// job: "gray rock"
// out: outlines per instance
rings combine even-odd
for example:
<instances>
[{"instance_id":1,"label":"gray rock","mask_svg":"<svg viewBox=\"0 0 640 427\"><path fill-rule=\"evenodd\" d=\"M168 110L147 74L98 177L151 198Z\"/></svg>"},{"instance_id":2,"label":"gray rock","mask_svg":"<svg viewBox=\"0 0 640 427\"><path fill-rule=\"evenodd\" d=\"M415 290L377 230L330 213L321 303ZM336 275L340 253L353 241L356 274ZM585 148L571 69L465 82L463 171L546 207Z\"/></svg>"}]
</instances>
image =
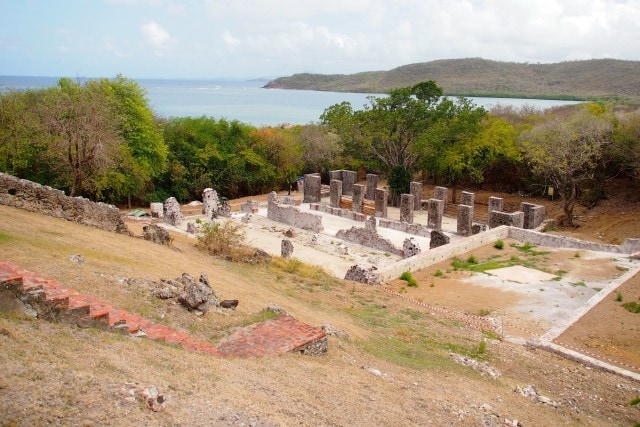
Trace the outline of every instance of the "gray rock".
<instances>
[{"instance_id":1,"label":"gray rock","mask_svg":"<svg viewBox=\"0 0 640 427\"><path fill-rule=\"evenodd\" d=\"M148 224L143 227L143 238L146 240L151 241L158 244L164 245L168 245L171 241L169 234L166 230L159 226L154 224Z\"/></svg>"}]
</instances>

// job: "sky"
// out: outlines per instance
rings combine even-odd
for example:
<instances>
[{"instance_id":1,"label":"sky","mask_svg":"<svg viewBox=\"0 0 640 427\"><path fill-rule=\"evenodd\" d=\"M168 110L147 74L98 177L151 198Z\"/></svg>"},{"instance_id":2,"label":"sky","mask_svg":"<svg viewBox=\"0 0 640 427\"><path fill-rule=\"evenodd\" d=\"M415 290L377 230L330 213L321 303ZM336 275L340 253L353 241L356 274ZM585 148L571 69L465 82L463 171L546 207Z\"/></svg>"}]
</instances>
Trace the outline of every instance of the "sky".
<instances>
[{"instance_id":1,"label":"sky","mask_svg":"<svg viewBox=\"0 0 640 427\"><path fill-rule=\"evenodd\" d=\"M260 0L0 0L0 75L91 77L113 77L118 74L131 78L215 79L220 78L272 78L305 72L332 74L347 74L364 71L389 70L402 65L433 60L475 57L508 62L546 63L601 58L640 60L640 0Z\"/></svg>"}]
</instances>

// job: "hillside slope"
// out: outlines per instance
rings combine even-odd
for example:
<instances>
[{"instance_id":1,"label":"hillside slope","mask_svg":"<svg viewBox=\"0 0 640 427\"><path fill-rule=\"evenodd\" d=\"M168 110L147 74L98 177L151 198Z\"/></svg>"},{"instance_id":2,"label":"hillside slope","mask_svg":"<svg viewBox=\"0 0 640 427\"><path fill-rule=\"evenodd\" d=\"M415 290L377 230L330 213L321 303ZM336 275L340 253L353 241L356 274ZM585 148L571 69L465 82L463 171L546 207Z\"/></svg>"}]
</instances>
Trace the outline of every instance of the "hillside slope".
<instances>
[{"instance_id":1,"label":"hillside slope","mask_svg":"<svg viewBox=\"0 0 640 427\"><path fill-rule=\"evenodd\" d=\"M574 98L579 99L609 97L637 97L640 92L640 62L609 59L601 59L565 62L550 64L534 64L493 61L479 58L440 60L406 65L387 71L366 72L347 75L298 74L287 77L282 77L268 83L265 88L299 89L346 92L385 93L394 88L410 86L422 81L433 80L449 95L527 97L537 98L562 99Z\"/></svg>"},{"instance_id":2,"label":"hillside slope","mask_svg":"<svg viewBox=\"0 0 640 427\"><path fill-rule=\"evenodd\" d=\"M331 337L327 356L309 357L292 354L269 358L223 359L187 351L174 346L65 323L53 323L0 312L0 412L3 424L12 425L336 425L505 425L505 420L519 420L523 425L631 425L637 421L637 410L627 404L636 394L637 384L539 350L488 339L486 352L479 357L501 373L499 379L452 362L448 352L464 352L476 347L482 338L481 333L396 298L378 288L325 278L308 278L298 272L224 262L196 251L193 239L175 234L172 248L0 205L0 257L120 307L209 341L215 339L228 324L241 324L268 304L278 304L297 318L314 325L329 323L347 332L349 337ZM153 297L143 281L178 276L184 272L195 275L205 271L221 298L239 298L238 310L226 315L214 312L198 317L174 304ZM166 411L155 413L132 401L127 390L130 384L155 385L168 396ZM557 408L513 391L533 384L541 395L561 404ZM83 254L86 262L80 266L69 261L69 254ZM137 234L140 227L130 226Z\"/></svg>"}]
</instances>

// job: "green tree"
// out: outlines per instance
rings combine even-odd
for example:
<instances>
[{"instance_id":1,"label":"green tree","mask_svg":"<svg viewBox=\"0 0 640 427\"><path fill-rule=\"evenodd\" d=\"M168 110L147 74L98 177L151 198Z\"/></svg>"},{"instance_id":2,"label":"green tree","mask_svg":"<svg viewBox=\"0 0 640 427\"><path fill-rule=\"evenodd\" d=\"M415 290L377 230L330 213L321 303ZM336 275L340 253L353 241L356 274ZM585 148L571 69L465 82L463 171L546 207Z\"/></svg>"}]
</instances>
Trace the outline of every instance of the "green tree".
<instances>
[{"instance_id":1,"label":"green tree","mask_svg":"<svg viewBox=\"0 0 640 427\"><path fill-rule=\"evenodd\" d=\"M411 178L411 174L406 168L401 165L395 165L391 170L388 181L389 187L391 192L392 204L394 205L398 205L401 194L405 194L409 193L410 189Z\"/></svg>"},{"instance_id":2,"label":"green tree","mask_svg":"<svg viewBox=\"0 0 640 427\"><path fill-rule=\"evenodd\" d=\"M603 108L596 104L590 104L564 117L554 114L549 114L546 120L520 136L520 142L525 158L534 172L548 179L555 187L562 200L564 215L563 222L570 226L574 226L573 210L581 187L593 180L602 160L605 149L612 141L613 127L611 115Z\"/></svg>"}]
</instances>

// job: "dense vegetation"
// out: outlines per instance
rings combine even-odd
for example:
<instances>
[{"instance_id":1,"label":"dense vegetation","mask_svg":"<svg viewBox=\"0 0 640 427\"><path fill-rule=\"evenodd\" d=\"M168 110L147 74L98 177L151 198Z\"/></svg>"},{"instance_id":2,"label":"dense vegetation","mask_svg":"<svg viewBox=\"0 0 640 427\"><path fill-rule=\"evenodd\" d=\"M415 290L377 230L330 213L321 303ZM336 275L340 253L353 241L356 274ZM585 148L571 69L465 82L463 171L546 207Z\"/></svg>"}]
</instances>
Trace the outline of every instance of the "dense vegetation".
<instances>
[{"instance_id":1,"label":"dense vegetation","mask_svg":"<svg viewBox=\"0 0 640 427\"><path fill-rule=\"evenodd\" d=\"M364 110L354 110L348 102L327 107L318 124L290 127L258 128L236 121L217 120L211 117L156 119L143 90L132 80L121 77L88 81L83 84L63 78L55 88L0 93L0 171L66 190L70 194L121 204L157 202L173 195L183 202L199 198L204 188L213 187L223 196L233 198L287 188L302 173L319 172L327 179L329 170L341 168L385 174L395 199L406 190L411 179L422 179L453 187L452 198L456 199L456 187L479 188L486 184L502 190L531 192L551 184L564 202L566 223L571 224L574 203L593 203L604 196L604 183L610 178L624 175L634 180L640 172L640 110L629 105L597 103L541 111L501 107L488 112L465 98L451 99L443 96L443 89L431 80L391 91L387 97L371 97Z\"/></svg>"},{"instance_id":2,"label":"dense vegetation","mask_svg":"<svg viewBox=\"0 0 640 427\"><path fill-rule=\"evenodd\" d=\"M637 98L640 93L640 62L608 59L563 62L554 64L539 64L501 62L475 58L442 60L406 65L387 71L376 71L345 75L298 74L292 76L279 78L267 84L267 88L302 89L343 92L388 93L394 89L411 86L424 81L433 80L444 88L444 93L448 95L584 100L598 98Z\"/></svg>"}]
</instances>

